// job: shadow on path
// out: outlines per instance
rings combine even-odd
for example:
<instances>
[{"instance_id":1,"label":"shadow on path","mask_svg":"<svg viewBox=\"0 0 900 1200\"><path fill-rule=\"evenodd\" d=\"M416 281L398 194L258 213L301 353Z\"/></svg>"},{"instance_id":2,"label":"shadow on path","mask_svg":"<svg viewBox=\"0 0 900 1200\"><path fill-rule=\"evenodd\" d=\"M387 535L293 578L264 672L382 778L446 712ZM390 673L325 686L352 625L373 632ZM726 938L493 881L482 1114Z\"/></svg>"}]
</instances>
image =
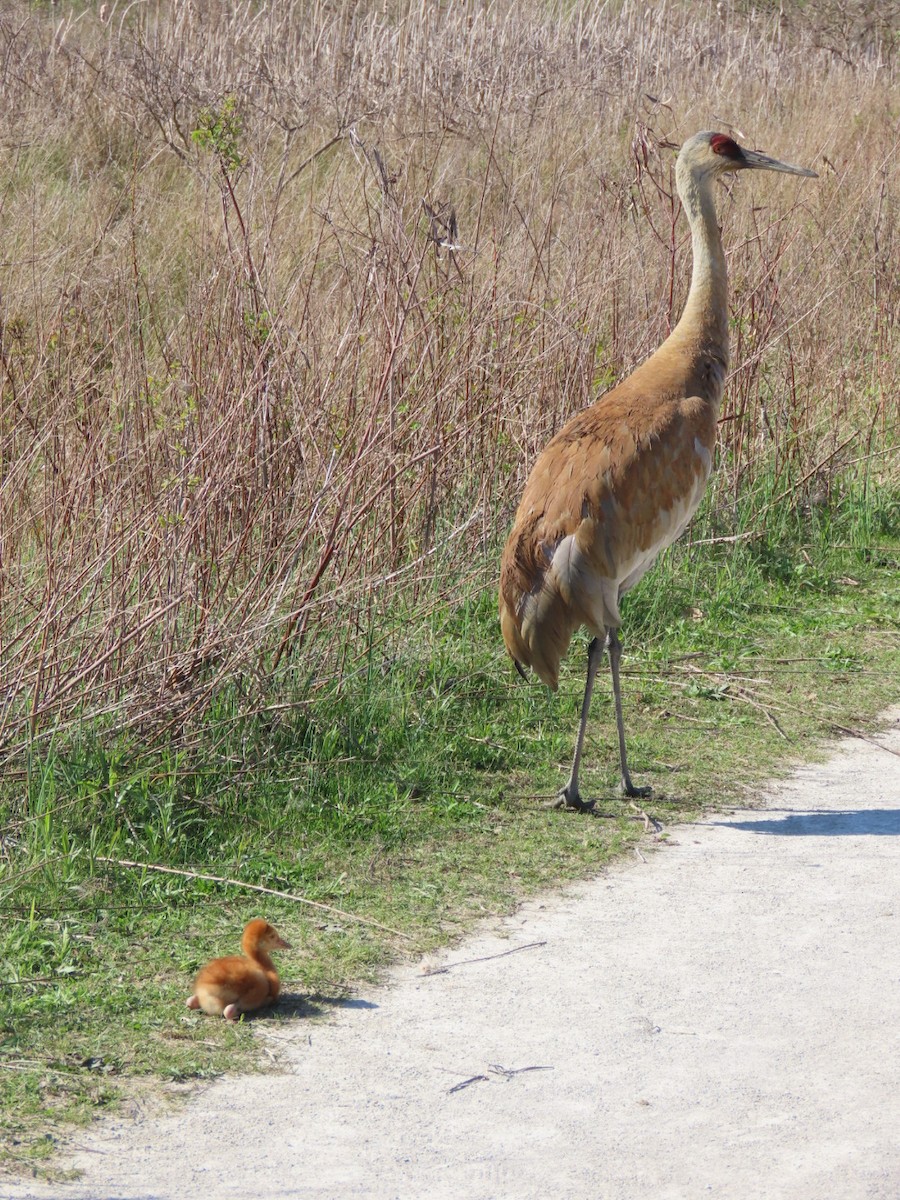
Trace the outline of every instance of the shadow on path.
<instances>
[{"instance_id":1,"label":"shadow on path","mask_svg":"<svg viewBox=\"0 0 900 1200\"><path fill-rule=\"evenodd\" d=\"M900 809L858 809L860 810L816 811L766 810L772 815L758 819L734 821L709 822L709 824L730 827L754 833L784 836L858 836L863 835L900 836ZM786 815L778 816L779 812Z\"/></svg>"},{"instance_id":2,"label":"shadow on path","mask_svg":"<svg viewBox=\"0 0 900 1200\"><path fill-rule=\"evenodd\" d=\"M313 994L306 994L290 991L286 991L281 994L277 1010L280 1017L299 1018L321 1017L338 1010L374 1009L378 1007L378 1003L355 996L329 996L317 993ZM245 1018L255 1014L245 1014Z\"/></svg>"}]
</instances>

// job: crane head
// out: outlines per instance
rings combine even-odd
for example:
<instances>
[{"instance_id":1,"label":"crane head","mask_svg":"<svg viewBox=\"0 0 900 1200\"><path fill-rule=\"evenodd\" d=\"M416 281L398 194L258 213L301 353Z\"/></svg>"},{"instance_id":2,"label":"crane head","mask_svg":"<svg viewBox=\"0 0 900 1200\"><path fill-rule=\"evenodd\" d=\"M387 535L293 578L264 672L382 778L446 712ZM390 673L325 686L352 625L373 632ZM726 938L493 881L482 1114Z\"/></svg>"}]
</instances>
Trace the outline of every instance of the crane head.
<instances>
[{"instance_id":1,"label":"crane head","mask_svg":"<svg viewBox=\"0 0 900 1200\"><path fill-rule=\"evenodd\" d=\"M679 164L688 167L691 172L703 176L750 169L760 169L776 171L809 177L817 177L817 173L809 169L780 161L759 152L745 149L729 136L718 132L700 132L684 142L679 153Z\"/></svg>"}]
</instances>

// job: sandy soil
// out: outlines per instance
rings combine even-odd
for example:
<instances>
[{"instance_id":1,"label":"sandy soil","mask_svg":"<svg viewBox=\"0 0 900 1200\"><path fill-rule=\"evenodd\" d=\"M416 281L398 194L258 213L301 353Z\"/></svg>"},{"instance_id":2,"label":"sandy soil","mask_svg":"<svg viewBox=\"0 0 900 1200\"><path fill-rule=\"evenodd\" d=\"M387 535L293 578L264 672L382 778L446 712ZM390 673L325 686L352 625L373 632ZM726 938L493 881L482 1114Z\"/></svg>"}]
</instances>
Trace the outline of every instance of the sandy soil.
<instances>
[{"instance_id":1,"label":"sandy soil","mask_svg":"<svg viewBox=\"0 0 900 1200\"><path fill-rule=\"evenodd\" d=\"M100 1125L75 1156L81 1182L51 1187L0 1181L0 1192L15 1200L51 1196L85 1200L347 1198L691 1200L707 1195L730 1200L900 1198L900 710L895 710L881 748L860 739L839 743L827 764L805 767L766 793L767 810L750 809L671 829L667 846L646 850L594 880L533 903L444 956L437 974L405 965L382 987L342 1007L327 1021L303 1021L276 1030L283 1074L222 1080L196 1095L179 1115Z\"/></svg>"}]
</instances>

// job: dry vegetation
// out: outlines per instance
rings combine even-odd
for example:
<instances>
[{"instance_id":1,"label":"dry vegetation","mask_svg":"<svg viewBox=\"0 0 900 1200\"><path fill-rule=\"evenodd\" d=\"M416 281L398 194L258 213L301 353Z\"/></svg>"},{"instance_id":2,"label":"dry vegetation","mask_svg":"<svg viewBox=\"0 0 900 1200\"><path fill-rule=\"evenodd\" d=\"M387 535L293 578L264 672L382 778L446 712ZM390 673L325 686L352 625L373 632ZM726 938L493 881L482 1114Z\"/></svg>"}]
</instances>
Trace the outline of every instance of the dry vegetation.
<instances>
[{"instance_id":1,"label":"dry vegetation","mask_svg":"<svg viewBox=\"0 0 900 1200\"><path fill-rule=\"evenodd\" d=\"M686 290L689 246L673 192L673 146L698 129L725 127L758 148L819 170L818 183L754 176L720 197L732 273L733 357L715 499L722 533L735 532L732 498L756 496L759 521L773 502L827 501L834 480L855 463L874 481L895 478L900 316L900 52L896 4L807 5L574 3L414 4L158 2L93 6L5 3L0 14L0 103L4 112L0 273L0 721L5 756L71 720L101 714L145 730L188 724L221 683L239 678L249 702L286 670L341 672L400 588L408 606L471 589L492 586L495 556L532 456L558 424L653 349L677 314ZM438 245L449 233L455 212L459 250Z\"/></svg>"}]
</instances>

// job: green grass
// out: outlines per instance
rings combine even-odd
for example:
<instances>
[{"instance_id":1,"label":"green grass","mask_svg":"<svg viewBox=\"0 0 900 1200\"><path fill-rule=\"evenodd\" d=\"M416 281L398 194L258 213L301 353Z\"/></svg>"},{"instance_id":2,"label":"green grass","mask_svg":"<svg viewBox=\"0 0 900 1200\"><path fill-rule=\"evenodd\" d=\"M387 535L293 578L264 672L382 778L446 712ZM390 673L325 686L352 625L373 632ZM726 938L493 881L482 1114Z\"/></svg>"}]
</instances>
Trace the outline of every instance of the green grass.
<instances>
[{"instance_id":1,"label":"green grass","mask_svg":"<svg viewBox=\"0 0 900 1200\"><path fill-rule=\"evenodd\" d=\"M339 680L288 671L265 705L250 706L237 684L219 696L201 725L180 742L144 747L134 734L115 736L93 726L35 749L3 787L0 874L0 1120L6 1167L36 1170L65 1129L108 1109L147 1078L177 1082L255 1066L259 1049L252 1022L233 1027L184 1009L192 974L208 956L234 951L244 921L265 914L298 949L279 956L287 998L271 1020L293 1022L373 979L388 960L422 953L458 937L484 914L501 913L535 890L595 871L642 836L643 824L614 791L618 776L608 682L597 686L585 757L584 794L599 797L597 817L580 817L543 806L565 780L581 695L586 637L573 647L558 696L518 680L501 648L492 589L485 584L452 605L393 596L390 612L375 613L356 662ZM625 701L632 775L655 789L647 810L664 825L746 795L745 787L818 752L822 738L840 726L862 728L896 696L900 663L900 522L895 494L850 491L823 513L793 506L745 541L676 547L625 602ZM394 933L292 901L198 879L111 865L102 858L117 858L224 876L300 896L389 927ZM712 508L695 528L695 539L717 535Z\"/></svg>"}]
</instances>

